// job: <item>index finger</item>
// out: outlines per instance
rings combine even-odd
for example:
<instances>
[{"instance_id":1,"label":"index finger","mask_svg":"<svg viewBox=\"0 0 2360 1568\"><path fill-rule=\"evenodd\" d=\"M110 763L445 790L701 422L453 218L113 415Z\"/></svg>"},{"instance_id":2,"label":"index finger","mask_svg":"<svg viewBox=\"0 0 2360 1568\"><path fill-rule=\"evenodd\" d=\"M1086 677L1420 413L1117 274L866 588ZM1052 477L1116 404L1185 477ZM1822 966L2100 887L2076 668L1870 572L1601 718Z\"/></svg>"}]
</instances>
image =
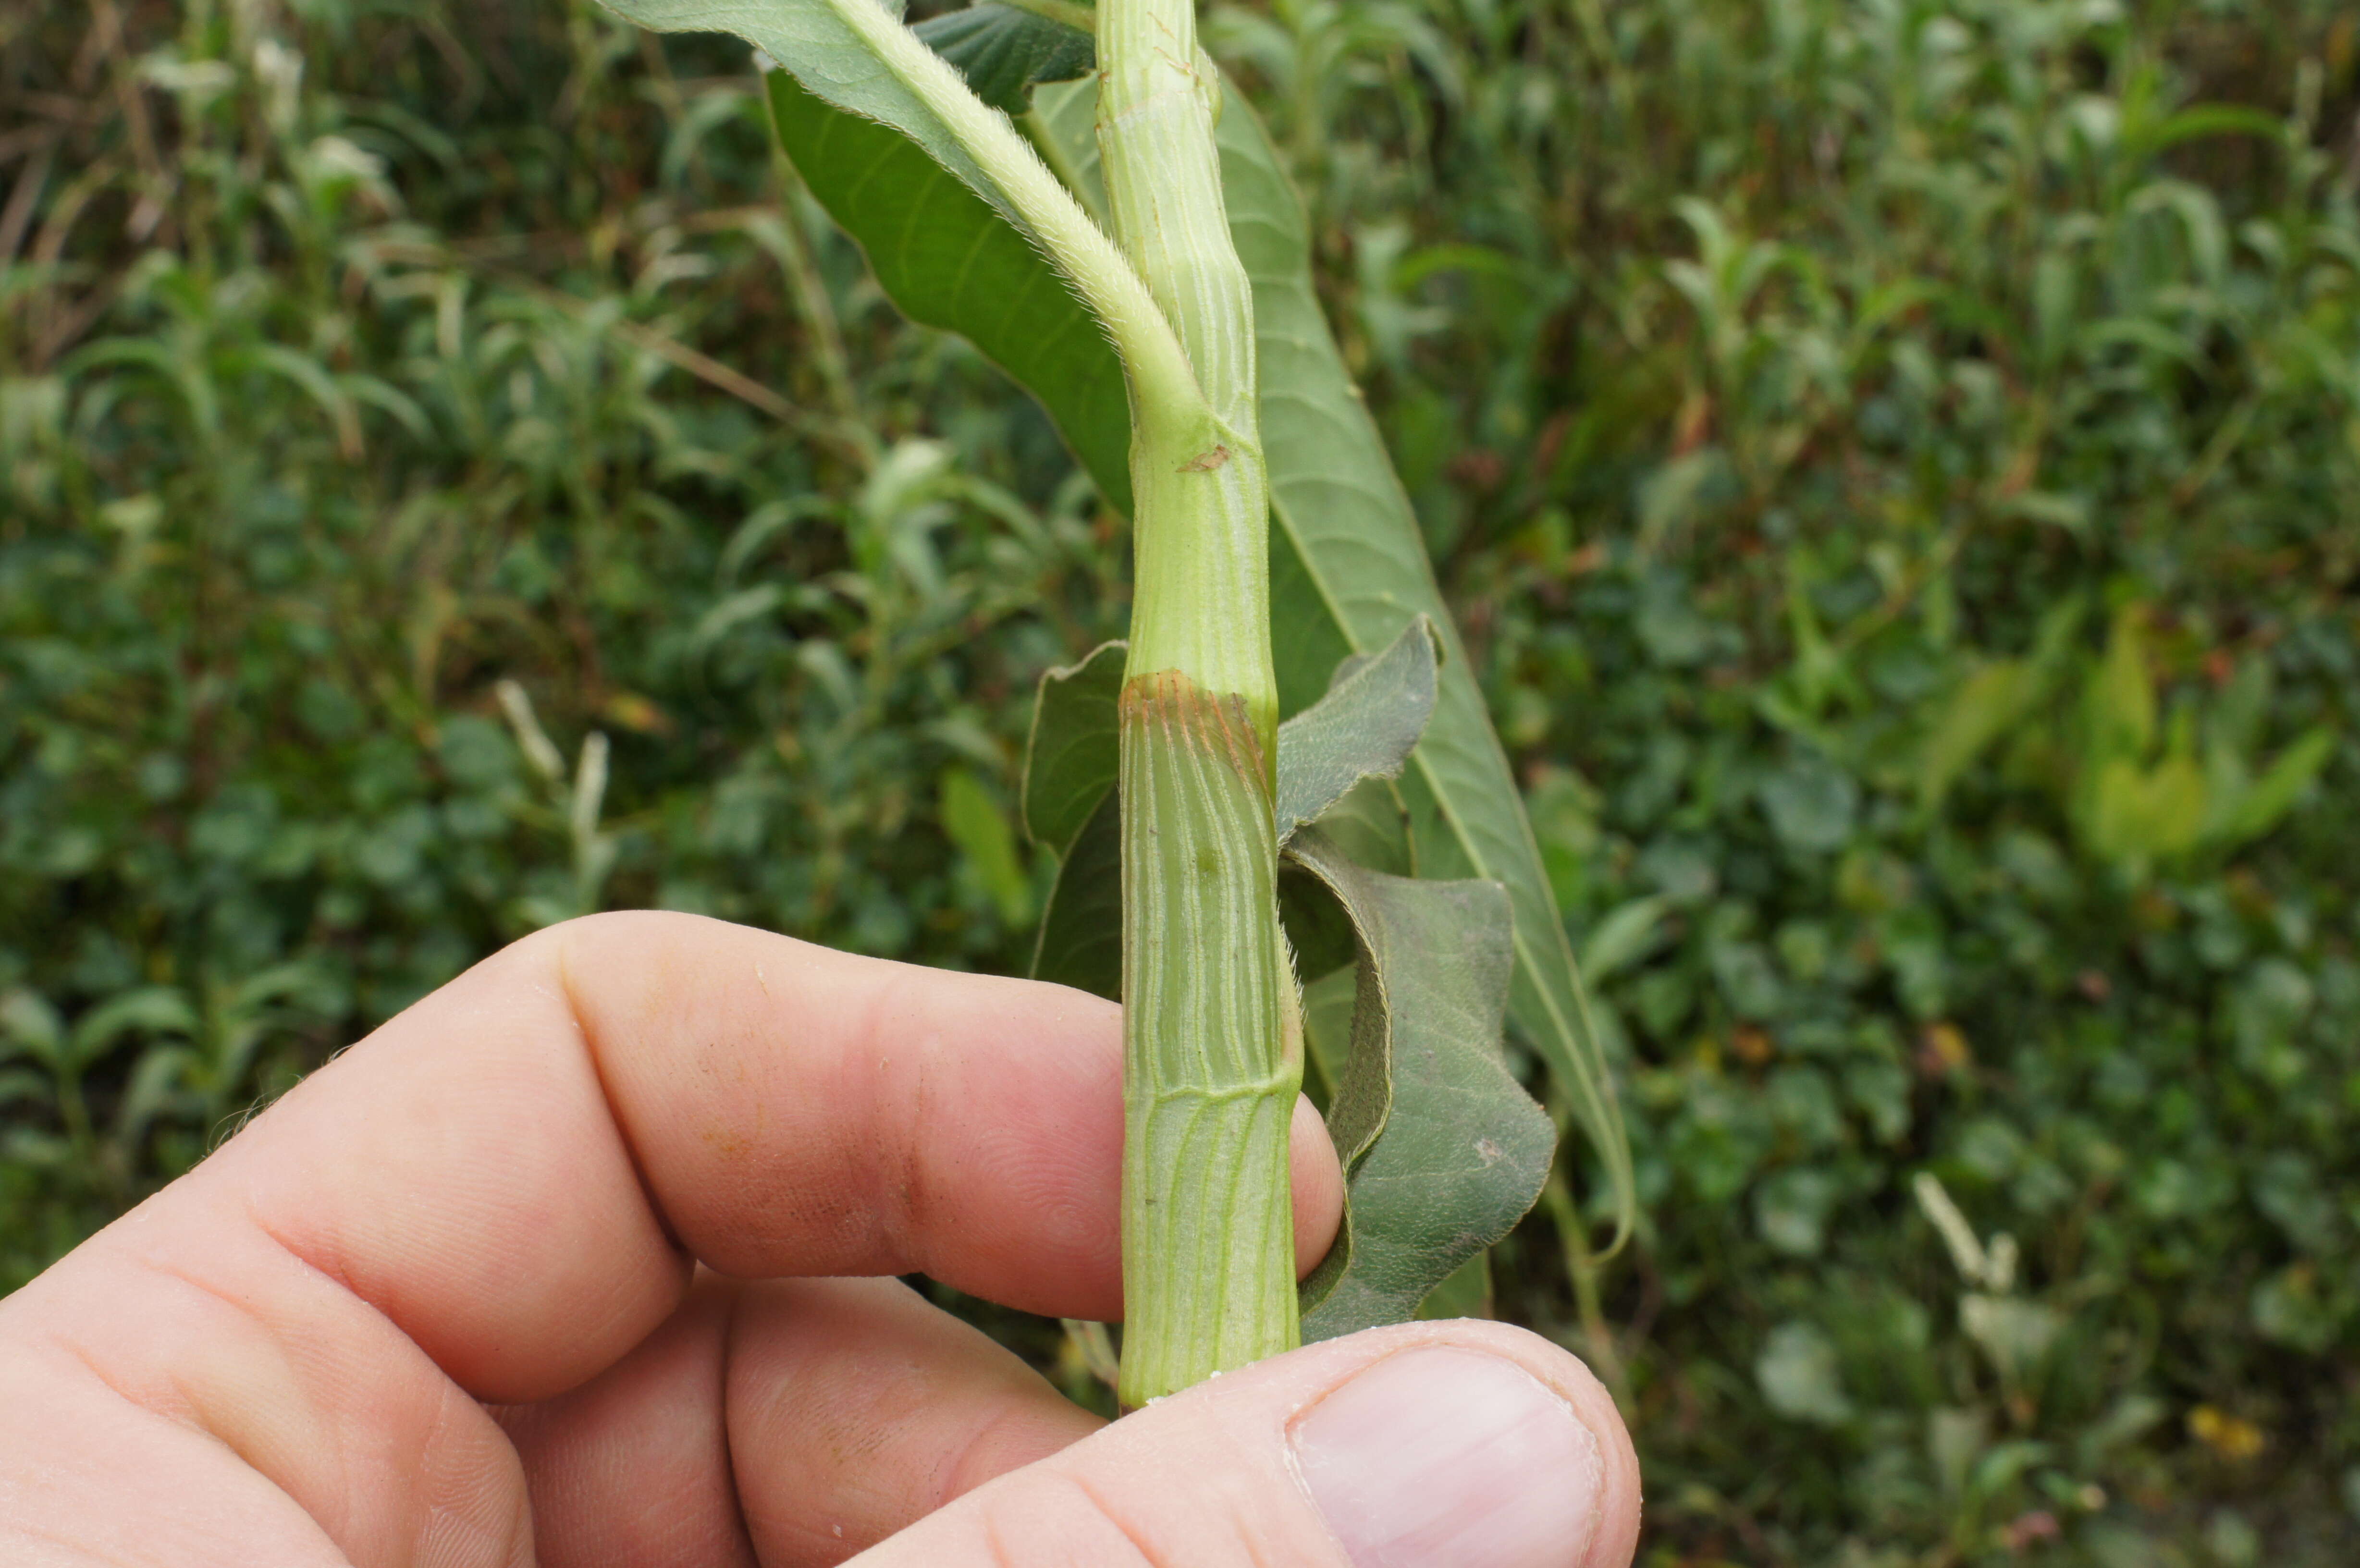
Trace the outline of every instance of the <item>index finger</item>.
<instances>
[{"instance_id":1,"label":"index finger","mask_svg":"<svg viewBox=\"0 0 2360 1568\"><path fill-rule=\"evenodd\" d=\"M372 1304L473 1394L510 1400L542 1398L589 1377L651 1330L682 1297L692 1258L741 1276L923 1273L1023 1310L1096 1319L1120 1316L1120 1012L1109 1003L1060 987L861 959L761 931L688 916L640 912L575 920L510 947L409 1011L291 1093L200 1171L191 1187L227 1195L279 1244ZM1304 1105L1295 1138L1298 1253L1316 1260L1333 1235L1342 1189L1332 1149Z\"/></svg>"}]
</instances>

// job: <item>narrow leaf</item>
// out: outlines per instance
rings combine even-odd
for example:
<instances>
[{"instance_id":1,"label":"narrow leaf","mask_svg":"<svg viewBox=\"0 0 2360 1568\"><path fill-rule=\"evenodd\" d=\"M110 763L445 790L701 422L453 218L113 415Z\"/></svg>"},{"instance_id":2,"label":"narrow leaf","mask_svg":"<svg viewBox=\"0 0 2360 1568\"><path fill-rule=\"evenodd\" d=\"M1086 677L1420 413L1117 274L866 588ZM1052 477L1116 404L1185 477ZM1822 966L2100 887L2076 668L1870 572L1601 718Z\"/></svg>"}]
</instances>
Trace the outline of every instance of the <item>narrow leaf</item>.
<instances>
[{"instance_id":1,"label":"narrow leaf","mask_svg":"<svg viewBox=\"0 0 2360 1568\"><path fill-rule=\"evenodd\" d=\"M963 335L1038 399L1110 505L1125 512L1130 505L1128 401L1120 361L1097 321L1065 280L1019 228L897 130L828 104L782 70L766 73L773 123L782 148L824 209L862 245L881 288L908 318Z\"/></svg>"},{"instance_id":2,"label":"narrow leaf","mask_svg":"<svg viewBox=\"0 0 2360 1568\"><path fill-rule=\"evenodd\" d=\"M1628 1140L1565 930L1510 767L1441 597L1413 509L1327 325L1312 280L1307 218L1256 114L1232 90L1218 127L1232 234L1254 284L1265 444L1273 505L1273 550L1292 550L1300 569L1273 567L1273 584L1298 580L1310 590L1307 602L1274 602L1273 619L1325 613L1355 652L1381 649L1423 613L1439 628L1445 655L1435 711L1401 785L1415 822L1422 874L1483 877L1503 884L1512 908L1515 962L1507 1011L1519 1034L1539 1052L1562 1084L1614 1191L1618 1238L1628 1234L1636 1208Z\"/></svg>"},{"instance_id":3,"label":"narrow leaf","mask_svg":"<svg viewBox=\"0 0 2360 1568\"><path fill-rule=\"evenodd\" d=\"M1338 1245L1303 1288L1306 1342L1412 1318L1431 1292L1513 1227L1538 1196L1555 1155L1554 1124L1509 1073L1501 1047L1502 1018L1513 961L1512 909L1502 887L1487 881L1415 882L1353 866L1314 828L1299 834L1290 854L1330 888L1352 917L1360 949L1351 1011L1351 1043L1328 1110L1328 1126L1348 1179L1346 1223ZM1314 989L1306 1026L1332 1029L1333 999ZM1332 1062L1333 1046L1314 1042L1315 1054Z\"/></svg>"},{"instance_id":4,"label":"narrow leaf","mask_svg":"<svg viewBox=\"0 0 2360 1568\"><path fill-rule=\"evenodd\" d=\"M1364 780L1397 778L1435 710L1439 638L1430 617L1420 616L1374 659L1347 660L1338 670L1327 696L1285 722L1279 730L1275 814L1282 845L1302 826L1318 821Z\"/></svg>"},{"instance_id":5,"label":"narrow leaf","mask_svg":"<svg viewBox=\"0 0 2360 1568\"><path fill-rule=\"evenodd\" d=\"M1009 925L1020 929L1031 914L1032 885L1017 856L1015 839L1002 810L970 770L956 767L943 774L939 785L939 818L945 833L958 848Z\"/></svg>"},{"instance_id":6,"label":"narrow leaf","mask_svg":"<svg viewBox=\"0 0 2360 1568\"><path fill-rule=\"evenodd\" d=\"M1028 741L1022 787L1022 815L1028 836L1063 855L1116 781L1119 763L1118 704L1127 646L1119 641L1101 645L1075 665L1051 670L1041 679Z\"/></svg>"}]
</instances>

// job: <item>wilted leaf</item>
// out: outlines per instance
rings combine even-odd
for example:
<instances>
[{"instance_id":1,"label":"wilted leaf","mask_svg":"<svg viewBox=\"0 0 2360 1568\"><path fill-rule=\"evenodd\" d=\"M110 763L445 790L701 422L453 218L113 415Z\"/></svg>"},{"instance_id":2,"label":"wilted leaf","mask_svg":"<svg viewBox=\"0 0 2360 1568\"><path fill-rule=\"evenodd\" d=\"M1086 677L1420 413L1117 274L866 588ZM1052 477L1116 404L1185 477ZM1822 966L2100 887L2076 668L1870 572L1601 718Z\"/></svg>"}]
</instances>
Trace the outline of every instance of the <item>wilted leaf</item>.
<instances>
[{"instance_id":1,"label":"wilted leaf","mask_svg":"<svg viewBox=\"0 0 2360 1568\"><path fill-rule=\"evenodd\" d=\"M1513 962L1511 910L1502 888L1482 881L1424 882L1391 877L1354 866L1314 828L1297 836L1293 856L1333 890L1352 918L1360 946L1350 1022L1351 1043L1328 1112L1329 1129L1348 1176L1347 1214L1337 1246L1304 1287L1304 1336L1309 1341L1409 1319L1431 1291L1513 1226L1536 1198L1554 1156L1555 1127L1506 1069L1500 1032ZM1318 992L1321 1032L1333 1035L1334 996ZM1332 1043L1313 1045L1324 1063L1334 1059Z\"/></svg>"}]
</instances>

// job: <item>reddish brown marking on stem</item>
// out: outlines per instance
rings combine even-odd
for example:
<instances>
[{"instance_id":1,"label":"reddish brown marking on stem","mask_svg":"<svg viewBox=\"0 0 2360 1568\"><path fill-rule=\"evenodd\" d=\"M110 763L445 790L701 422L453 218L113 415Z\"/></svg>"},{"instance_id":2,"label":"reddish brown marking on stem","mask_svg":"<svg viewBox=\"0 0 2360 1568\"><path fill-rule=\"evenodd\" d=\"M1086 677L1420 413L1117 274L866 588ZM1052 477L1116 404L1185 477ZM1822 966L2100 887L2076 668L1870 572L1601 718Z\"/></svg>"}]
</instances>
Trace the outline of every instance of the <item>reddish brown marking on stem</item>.
<instances>
[{"instance_id":1,"label":"reddish brown marking on stem","mask_svg":"<svg viewBox=\"0 0 2360 1568\"><path fill-rule=\"evenodd\" d=\"M1120 699L1119 722L1126 728L1134 723L1152 724L1170 734L1190 737L1247 778L1268 779L1265 755L1260 733L1251 721L1242 694L1208 692L1177 670L1167 670L1132 678L1124 684Z\"/></svg>"}]
</instances>

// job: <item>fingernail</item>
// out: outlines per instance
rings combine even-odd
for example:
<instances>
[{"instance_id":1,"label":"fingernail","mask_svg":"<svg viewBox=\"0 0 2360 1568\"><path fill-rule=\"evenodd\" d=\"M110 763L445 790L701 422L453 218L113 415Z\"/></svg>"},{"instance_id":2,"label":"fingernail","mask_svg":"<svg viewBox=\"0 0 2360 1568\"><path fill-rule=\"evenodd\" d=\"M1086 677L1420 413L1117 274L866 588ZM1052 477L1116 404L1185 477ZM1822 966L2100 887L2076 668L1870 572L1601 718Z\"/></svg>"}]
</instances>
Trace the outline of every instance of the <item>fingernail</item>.
<instances>
[{"instance_id":1,"label":"fingernail","mask_svg":"<svg viewBox=\"0 0 2360 1568\"><path fill-rule=\"evenodd\" d=\"M1565 1401L1513 1363L1476 1352L1437 1347L1404 1352L1372 1365L1296 1418L1291 1436L1299 1473L1355 1568L1567 1568L1583 1562L1598 1526L1602 1469L1601 1445Z\"/></svg>"}]
</instances>

